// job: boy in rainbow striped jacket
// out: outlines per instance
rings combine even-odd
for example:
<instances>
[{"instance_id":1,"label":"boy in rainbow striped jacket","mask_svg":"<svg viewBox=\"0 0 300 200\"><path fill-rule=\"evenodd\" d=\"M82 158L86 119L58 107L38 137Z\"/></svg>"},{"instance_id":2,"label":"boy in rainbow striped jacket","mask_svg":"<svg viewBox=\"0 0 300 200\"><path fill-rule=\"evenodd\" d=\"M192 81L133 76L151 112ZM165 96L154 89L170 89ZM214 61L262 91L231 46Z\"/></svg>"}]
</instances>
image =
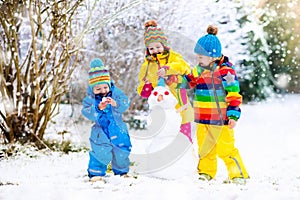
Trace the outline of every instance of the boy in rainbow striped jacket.
<instances>
[{"instance_id":1,"label":"boy in rainbow striped jacket","mask_svg":"<svg viewBox=\"0 0 300 200\"><path fill-rule=\"evenodd\" d=\"M195 87L194 102L194 117L197 124L197 135L199 160L198 167L199 179L209 181L215 177L217 170L217 155L224 161L228 171L229 182L244 184L249 176L246 170L238 150L234 145L234 133L233 129L240 116L241 111L239 106L242 102L242 97L239 93L240 89L238 80L233 66L229 61L227 57L222 55L221 51L222 49L221 44L217 36L218 27L210 25L207 29L207 34L199 39L193 51L197 54L199 64L192 69L192 73L185 76L191 87Z\"/></svg>"}]
</instances>

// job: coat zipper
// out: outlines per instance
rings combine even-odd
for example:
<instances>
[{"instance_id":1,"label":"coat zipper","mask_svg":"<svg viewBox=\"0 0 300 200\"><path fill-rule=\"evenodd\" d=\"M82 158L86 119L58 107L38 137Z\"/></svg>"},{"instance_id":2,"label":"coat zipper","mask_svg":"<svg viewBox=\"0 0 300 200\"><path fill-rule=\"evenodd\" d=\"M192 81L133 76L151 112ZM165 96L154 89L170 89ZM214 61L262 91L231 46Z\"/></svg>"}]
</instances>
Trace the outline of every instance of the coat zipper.
<instances>
[{"instance_id":1,"label":"coat zipper","mask_svg":"<svg viewBox=\"0 0 300 200\"><path fill-rule=\"evenodd\" d=\"M223 117L222 114L221 109L220 107L218 98L215 87L214 78L213 71L211 71L212 79L212 83L214 95L216 102L218 111L220 116L221 126L224 125Z\"/></svg>"}]
</instances>

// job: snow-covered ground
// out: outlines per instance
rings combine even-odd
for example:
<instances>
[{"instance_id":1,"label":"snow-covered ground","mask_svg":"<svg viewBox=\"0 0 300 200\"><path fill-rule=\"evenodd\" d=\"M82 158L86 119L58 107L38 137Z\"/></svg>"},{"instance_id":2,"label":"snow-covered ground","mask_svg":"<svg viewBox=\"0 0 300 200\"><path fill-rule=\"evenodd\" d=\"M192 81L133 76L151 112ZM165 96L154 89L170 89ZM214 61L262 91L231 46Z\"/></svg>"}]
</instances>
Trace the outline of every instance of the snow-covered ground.
<instances>
[{"instance_id":1,"label":"snow-covered ground","mask_svg":"<svg viewBox=\"0 0 300 200\"><path fill-rule=\"evenodd\" d=\"M288 95L283 98L270 100L266 102L242 106L242 116L235 130L236 138L236 145L239 149L251 178L246 185L223 184L223 182L227 177L227 173L223 163L220 159L218 173L216 179L208 183L197 180L197 173L174 180L165 180L149 177L145 175L138 175L137 179L126 179L112 176L107 179L107 184L95 183L93 184L87 181L86 171L88 160L88 152L72 153L68 155L53 152L47 154L39 153L33 158L22 156L0 160L0 199L9 200L62 199L66 200L85 199L182 199L239 199L243 200L264 199L280 200L285 199L300 199L300 153L299 148L300 134L300 95ZM78 132L74 135L85 143L91 129L86 127L75 126Z\"/></svg>"}]
</instances>

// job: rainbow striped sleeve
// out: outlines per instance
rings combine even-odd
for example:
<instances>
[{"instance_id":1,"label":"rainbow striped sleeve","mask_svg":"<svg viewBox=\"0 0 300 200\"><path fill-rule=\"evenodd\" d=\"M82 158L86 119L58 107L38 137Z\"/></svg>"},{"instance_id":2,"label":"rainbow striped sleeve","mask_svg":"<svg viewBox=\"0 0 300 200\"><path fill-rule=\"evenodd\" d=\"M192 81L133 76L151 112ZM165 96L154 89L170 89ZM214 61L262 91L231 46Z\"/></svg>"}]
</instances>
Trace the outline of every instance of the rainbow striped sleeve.
<instances>
[{"instance_id":1,"label":"rainbow striped sleeve","mask_svg":"<svg viewBox=\"0 0 300 200\"><path fill-rule=\"evenodd\" d=\"M230 119L238 120L240 118L241 112L239 106L242 102L242 95L239 94L240 90L239 82L237 78L236 73L232 66L229 67L225 66L220 69L220 74L222 79L222 83L224 88L227 93L225 100L228 104L227 111L227 117Z\"/></svg>"},{"instance_id":2,"label":"rainbow striped sleeve","mask_svg":"<svg viewBox=\"0 0 300 200\"><path fill-rule=\"evenodd\" d=\"M192 75L195 77L199 77L203 70L204 69L200 68L198 65L196 66L192 69Z\"/></svg>"}]
</instances>

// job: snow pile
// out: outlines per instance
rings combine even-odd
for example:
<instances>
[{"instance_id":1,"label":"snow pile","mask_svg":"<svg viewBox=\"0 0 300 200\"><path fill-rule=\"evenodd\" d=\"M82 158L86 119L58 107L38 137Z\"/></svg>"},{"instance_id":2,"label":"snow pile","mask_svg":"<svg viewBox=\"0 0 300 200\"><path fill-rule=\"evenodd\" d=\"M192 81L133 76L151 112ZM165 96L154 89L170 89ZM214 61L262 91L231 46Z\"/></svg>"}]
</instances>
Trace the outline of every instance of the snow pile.
<instances>
[{"instance_id":1,"label":"snow pile","mask_svg":"<svg viewBox=\"0 0 300 200\"><path fill-rule=\"evenodd\" d=\"M14 158L0 160L0 199L11 200L19 199L24 200L30 199L35 200L41 199L48 200L64 199L70 200L100 198L105 199L202 199L238 199L242 200L263 199L281 200L283 199L296 200L300 199L300 179L299 172L300 162L299 143L300 95L288 95L280 99L273 99L269 101L256 104L242 106L242 116L238 123L235 131L236 137L236 145L239 149L251 178L246 185L222 184L227 177L227 171L220 159L218 173L215 179L208 183L199 181L196 173L173 180L168 180L150 177L142 174L137 174L137 179L132 178L126 179L113 176L107 178L108 182L104 185L89 183L86 170L88 162L88 152L71 153L67 155L53 152L49 154L40 153L32 158L20 155ZM89 133L90 129L86 127L79 129ZM133 165L131 174L135 174ZM174 174L179 172L169 170ZM137 147L138 143L132 143Z\"/></svg>"}]
</instances>

